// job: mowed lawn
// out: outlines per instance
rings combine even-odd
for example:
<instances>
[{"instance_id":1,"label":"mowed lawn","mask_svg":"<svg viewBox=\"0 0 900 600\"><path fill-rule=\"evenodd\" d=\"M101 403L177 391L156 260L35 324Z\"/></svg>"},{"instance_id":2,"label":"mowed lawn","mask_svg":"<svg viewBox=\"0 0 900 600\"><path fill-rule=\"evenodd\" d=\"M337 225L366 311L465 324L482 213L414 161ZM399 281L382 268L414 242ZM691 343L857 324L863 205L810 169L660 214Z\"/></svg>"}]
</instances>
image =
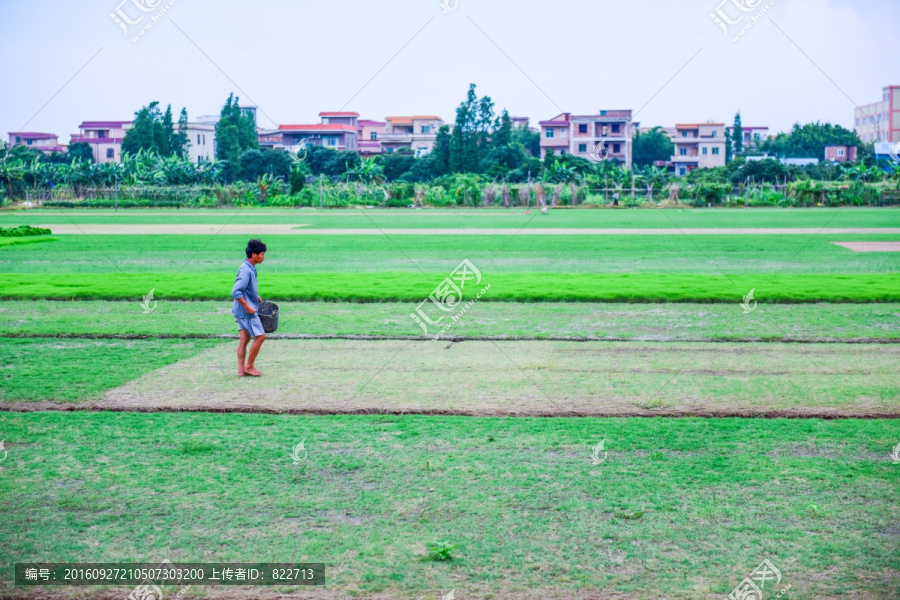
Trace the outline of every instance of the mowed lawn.
<instances>
[{"instance_id":1,"label":"mowed lawn","mask_svg":"<svg viewBox=\"0 0 900 600\"><path fill-rule=\"evenodd\" d=\"M513 235L260 235L270 248L260 272L268 274L316 273L367 273L392 272L449 274L464 258L471 262L485 274L523 273L620 274L624 273L734 275L897 273L900 269L900 252L855 252L831 242L864 241L898 241L900 234L818 234L794 235L755 234L751 235ZM0 272L22 274L82 273L86 274L195 273L232 273L241 260L250 235L221 234L147 235L74 234L49 236L56 241L0 247Z\"/></svg>"},{"instance_id":2,"label":"mowed lawn","mask_svg":"<svg viewBox=\"0 0 900 600\"><path fill-rule=\"evenodd\" d=\"M235 377L235 341L213 337L234 332L228 294L249 235L64 235L0 246L0 476L0 598L23 596L9 586L14 563L28 561L308 561L328 564L325 589L295 591L295 598L334 600L348 596L409 599L526 598L723 598L766 557L782 571L783 599L894 598L900 586L900 538L894 506L900 489L900 466L889 457L900 436L897 419L670 418L654 415L713 414L822 416L900 414L896 342L900 334L900 253L853 253L832 241L897 241L897 235L822 234L818 235L515 236L485 235L272 235L260 273L261 295L281 302L280 335L421 337L409 313L465 258L474 263L491 289L445 335L462 337L591 338L597 341L269 340L259 360L262 380ZM435 211L372 210L40 211L0 213L0 226L39 224L285 223L316 228L521 228L900 227L900 209L807 209L801 210L555 210L546 216L521 210ZM502 416L236 414L137 411L165 409L255 410L487 413ZM260 598L260 589L192 589L186 598ZM645 417L512 417L505 414L588 414L597 407ZM427 547L440 542L454 546L450 561L428 560ZM747 315L739 304L752 287L758 305ZM152 287L156 304L149 314L139 304ZM45 411L93 406L117 412ZM77 588L84 597L102 596L100 588ZM782 343L789 340L884 343ZM74 588L53 591L60 600Z\"/></svg>"},{"instance_id":3,"label":"mowed lawn","mask_svg":"<svg viewBox=\"0 0 900 600\"><path fill-rule=\"evenodd\" d=\"M552 338L664 341L701 341L724 340L771 341L799 340L804 341L900 341L900 304L882 303L852 304L759 304L747 314L734 299L730 304L650 303L483 302L473 306L443 336L451 338L547 339ZM22 300L0 302L0 336L121 336L170 337L237 336L229 298L212 301L175 301L159 299L148 314L141 306L142 297L126 301L68 301ZM279 330L269 338L284 336L359 336L422 337L423 331L410 316L422 299L410 303L280 302Z\"/></svg>"},{"instance_id":4,"label":"mowed lawn","mask_svg":"<svg viewBox=\"0 0 900 600\"><path fill-rule=\"evenodd\" d=\"M532 203L529 214L523 206L509 209L489 208L468 209L458 208L409 210L399 209L287 209L281 208L157 209L100 210L92 209L55 209L6 212L0 213L0 226L51 224L217 224L236 223L305 225L315 228L503 228L669 228L774 227L797 228L900 227L900 211L897 207L877 208L808 208L792 209L770 208L734 209L675 208L662 210L617 208L609 210L573 209L554 209L542 216Z\"/></svg>"},{"instance_id":5,"label":"mowed lawn","mask_svg":"<svg viewBox=\"0 0 900 600\"><path fill-rule=\"evenodd\" d=\"M0 580L10 582L15 561L321 561L327 565L325 590L310 590L304 598L326 597L328 593L404 598L438 598L455 588L457 598L571 598L575 592L616 594L616 598L723 598L766 557L780 570L791 599L891 598L898 588L900 535L894 510L900 466L891 464L890 449L900 438L898 421L707 419L568 419L429 417L301 417L248 415L93 413L0 413L8 457L0 466ZM452 561L427 561L427 546L442 542L453 545ZM296 464L290 453L301 442Z\"/></svg>"}]
</instances>

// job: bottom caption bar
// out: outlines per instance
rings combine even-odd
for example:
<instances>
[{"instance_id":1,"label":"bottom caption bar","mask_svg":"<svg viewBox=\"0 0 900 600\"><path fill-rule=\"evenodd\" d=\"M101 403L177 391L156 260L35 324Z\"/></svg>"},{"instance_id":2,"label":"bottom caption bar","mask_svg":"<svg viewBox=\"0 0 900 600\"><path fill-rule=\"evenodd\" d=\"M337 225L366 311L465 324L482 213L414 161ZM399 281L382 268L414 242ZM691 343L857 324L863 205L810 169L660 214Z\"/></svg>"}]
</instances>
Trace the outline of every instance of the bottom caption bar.
<instances>
[{"instance_id":1,"label":"bottom caption bar","mask_svg":"<svg viewBox=\"0 0 900 600\"><path fill-rule=\"evenodd\" d=\"M68 585L81 586L122 584L127 585L143 584L148 585L325 585L325 563L173 563L167 560L160 563L15 563L15 582L16 586L49 585Z\"/></svg>"}]
</instances>

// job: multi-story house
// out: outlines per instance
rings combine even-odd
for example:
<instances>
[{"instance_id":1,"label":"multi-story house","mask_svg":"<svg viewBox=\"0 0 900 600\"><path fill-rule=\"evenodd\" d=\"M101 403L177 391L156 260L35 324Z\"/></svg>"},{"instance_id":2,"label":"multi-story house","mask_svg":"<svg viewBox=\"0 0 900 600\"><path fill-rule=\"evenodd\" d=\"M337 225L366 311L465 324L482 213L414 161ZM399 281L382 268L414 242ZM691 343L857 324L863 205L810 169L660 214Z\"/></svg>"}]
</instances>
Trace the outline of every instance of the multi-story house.
<instances>
[{"instance_id":1,"label":"multi-story house","mask_svg":"<svg viewBox=\"0 0 900 600\"><path fill-rule=\"evenodd\" d=\"M85 121L79 125L80 133L71 135L70 144L79 143L88 143L92 149L95 163L121 162L121 148L125 133L132 125L132 121Z\"/></svg>"},{"instance_id":2,"label":"multi-story house","mask_svg":"<svg viewBox=\"0 0 900 600\"><path fill-rule=\"evenodd\" d=\"M373 156L382 153L381 138L385 132L386 122L382 121L366 120L358 120L357 123L359 153L363 156Z\"/></svg>"},{"instance_id":3,"label":"multi-story house","mask_svg":"<svg viewBox=\"0 0 900 600\"><path fill-rule=\"evenodd\" d=\"M630 169L632 161L632 145L633 127L631 110L602 110L596 115L573 115L569 113L563 113L549 120L540 121L541 133L541 158L545 157L550 150L558 154L568 153L585 158L603 156Z\"/></svg>"},{"instance_id":4,"label":"multi-story house","mask_svg":"<svg viewBox=\"0 0 900 600\"><path fill-rule=\"evenodd\" d=\"M288 149L299 143L320 146L337 150L349 150L356 151L358 147L358 138L357 123L359 114L354 112L319 112L321 123L308 125L280 125L278 129L282 136L282 146Z\"/></svg>"},{"instance_id":5,"label":"multi-story house","mask_svg":"<svg viewBox=\"0 0 900 600\"><path fill-rule=\"evenodd\" d=\"M824 156L825 161L830 162L842 163L847 162L853 162L857 160L858 156L858 146L825 145Z\"/></svg>"},{"instance_id":6,"label":"multi-story house","mask_svg":"<svg viewBox=\"0 0 900 600\"><path fill-rule=\"evenodd\" d=\"M443 124L443 120L439 116L417 115L419 116L395 117L386 117L386 121L384 133L380 135L380 140L382 151L389 153L405 148L412 150L418 157L430 153L434 146L438 130Z\"/></svg>"},{"instance_id":7,"label":"multi-story house","mask_svg":"<svg viewBox=\"0 0 900 600\"><path fill-rule=\"evenodd\" d=\"M686 175L691 171L698 168L724 167L726 163L725 150L726 146L725 123L703 123L701 124L676 124L676 133L672 141L675 146L675 154L672 159L676 175Z\"/></svg>"},{"instance_id":8,"label":"multi-story house","mask_svg":"<svg viewBox=\"0 0 900 600\"><path fill-rule=\"evenodd\" d=\"M32 132L8 132L9 138L8 146L11 147L19 145L23 145L40 151L44 153L61 152L66 152L67 148L58 144L58 135L52 133Z\"/></svg>"},{"instance_id":9,"label":"multi-story house","mask_svg":"<svg viewBox=\"0 0 900 600\"><path fill-rule=\"evenodd\" d=\"M742 126L742 139L744 149L754 149L758 147L760 143L769 137L769 127L749 126ZM727 133L729 137L733 136L733 127L729 126L727 129Z\"/></svg>"},{"instance_id":10,"label":"multi-story house","mask_svg":"<svg viewBox=\"0 0 900 600\"><path fill-rule=\"evenodd\" d=\"M198 165L210 161L215 158L216 154L215 129L215 124L190 122L187 127L187 132L189 143L188 156L192 162Z\"/></svg>"},{"instance_id":11,"label":"multi-story house","mask_svg":"<svg viewBox=\"0 0 900 600\"><path fill-rule=\"evenodd\" d=\"M863 142L872 143L895 143L900 142L900 86L888 86L883 88L882 101L859 107L855 109L855 131Z\"/></svg>"}]
</instances>

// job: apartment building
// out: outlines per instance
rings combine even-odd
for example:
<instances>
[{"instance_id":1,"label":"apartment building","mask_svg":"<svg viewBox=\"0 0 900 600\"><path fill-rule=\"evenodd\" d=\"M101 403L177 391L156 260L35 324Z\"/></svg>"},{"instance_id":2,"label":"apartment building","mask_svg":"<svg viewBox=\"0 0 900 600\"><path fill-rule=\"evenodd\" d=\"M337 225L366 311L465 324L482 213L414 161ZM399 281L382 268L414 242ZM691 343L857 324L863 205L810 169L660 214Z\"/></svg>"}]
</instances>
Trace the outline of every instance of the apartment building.
<instances>
[{"instance_id":1,"label":"apartment building","mask_svg":"<svg viewBox=\"0 0 900 600\"><path fill-rule=\"evenodd\" d=\"M358 144L359 153L365 157L377 155L382 153L381 139L386 129L386 121L362 120L357 120Z\"/></svg>"},{"instance_id":2,"label":"apartment building","mask_svg":"<svg viewBox=\"0 0 900 600\"><path fill-rule=\"evenodd\" d=\"M900 142L900 86L888 86L883 88L883 93L881 101L856 108L854 116L855 131L863 142L874 143L895 143Z\"/></svg>"},{"instance_id":3,"label":"apartment building","mask_svg":"<svg viewBox=\"0 0 900 600\"><path fill-rule=\"evenodd\" d=\"M541 158L545 157L550 150L557 154L567 153L585 158L605 154L606 159L618 162L627 168L631 168L633 127L631 110L601 110L598 114L588 115L574 115L570 113L563 113L551 119L539 122L541 130Z\"/></svg>"},{"instance_id":4,"label":"apartment building","mask_svg":"<svg viewBox=\"0 0 900 600\"><path fill-rule=\"evenodd\" d=\"M34 132L8 132L9 140L8 147L23 145L45 153L60 152L66 152L68 147L59 145L57 135L52 133Z\"/></svg>"},{"instance_id":5,"label":"apartment building","mask_svg":"<svg viewBox=\"0 0 900 600\"><path fill-rule=\"evenodd\" d=\"M726 163L725 150L726 146L725 123L701 123L699 124L676 124L675 128L676 132L672 140L675 146L675 154L672 158L675 173L679 175L686 175L691 171L698 168L724 167Z\"/></svg>"},{"instance_id":6,"label":"apartment building","mask_svg":"<svg viewBox=\"0 0 900 600\"><path fill-rule=\"evenodd\" d=\"M79 125L80 132L71 136L70 144L79 143L87 143L93 149L94 161L98 164L121 161L121 148L125 133L132 125L132 121L85 121Z\"/></svg>"},{"instance_id":7,"label":"apartment building","mask_svg":"<svg viewBox=\"0 0 900 600\"><path fill-rule=\"evenodd\" d=\"M385 130L380 136L381 149L388 154L406 148L412 150L416 156L422 156L430 153L434 146L439 128L443 125L443 121L440 117L431 115L418 115L414 116L404 116L386 117Z\"/></svg>"}]
</instances>

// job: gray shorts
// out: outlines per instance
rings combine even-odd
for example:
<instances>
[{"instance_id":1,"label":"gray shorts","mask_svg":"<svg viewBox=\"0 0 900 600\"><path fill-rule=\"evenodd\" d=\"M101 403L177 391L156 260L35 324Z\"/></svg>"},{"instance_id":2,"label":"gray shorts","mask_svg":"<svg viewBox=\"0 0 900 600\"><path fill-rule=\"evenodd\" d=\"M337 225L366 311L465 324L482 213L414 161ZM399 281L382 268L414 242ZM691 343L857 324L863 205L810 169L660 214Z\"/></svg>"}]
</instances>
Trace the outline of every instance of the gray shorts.
<instances>
[{"instance_id":1,"label":"gray shorts","mask_svg":"<svg viewBox=\"0 0 900 600\"><path fill-rule=\"evenodd\" d=\"M258 314L255 314L247 318L241 318L235 317L235 320L238 325L239 331L242 330L246 331L253 337L257 337L265 335L265 332L262 323Z\"/></svg>"}]
</instances>

